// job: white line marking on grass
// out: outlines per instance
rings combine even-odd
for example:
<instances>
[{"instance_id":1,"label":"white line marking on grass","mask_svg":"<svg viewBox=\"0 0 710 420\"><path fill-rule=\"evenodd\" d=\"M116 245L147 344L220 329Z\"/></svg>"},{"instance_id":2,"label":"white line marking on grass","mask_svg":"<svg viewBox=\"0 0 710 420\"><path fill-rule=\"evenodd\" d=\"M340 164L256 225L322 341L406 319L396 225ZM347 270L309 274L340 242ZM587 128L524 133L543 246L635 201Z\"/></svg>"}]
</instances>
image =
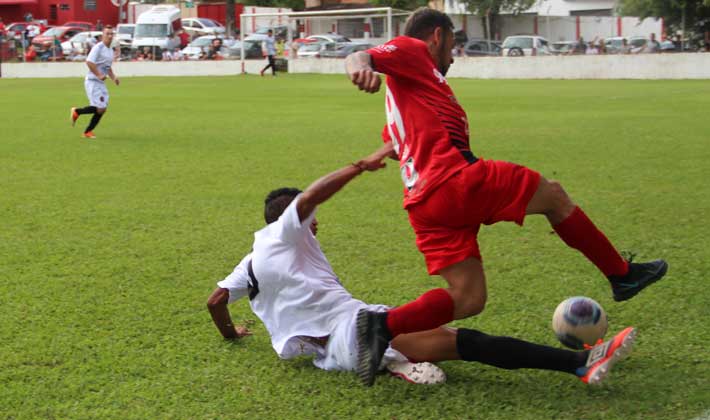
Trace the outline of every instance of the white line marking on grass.
<instances>
[{"instance_id":1,"label":"white line marking on grass","mask_svg":"<svg viewBox=\"0 0 710 420\"><path fill-rule=\"evenodd\" d=\"M692 419L693 420L710 420L710 409L708 410L707 410L699 416Z\"/></svg>"}]
</instances>

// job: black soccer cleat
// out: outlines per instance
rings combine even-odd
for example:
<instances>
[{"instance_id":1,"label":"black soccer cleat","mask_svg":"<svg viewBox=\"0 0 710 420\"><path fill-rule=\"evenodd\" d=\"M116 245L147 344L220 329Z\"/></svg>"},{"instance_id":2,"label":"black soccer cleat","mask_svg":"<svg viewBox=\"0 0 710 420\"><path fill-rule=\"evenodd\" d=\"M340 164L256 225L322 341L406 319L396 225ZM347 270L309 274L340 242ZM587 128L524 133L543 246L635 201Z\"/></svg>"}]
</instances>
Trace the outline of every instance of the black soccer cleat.
<instances>
[{"instance_id":1,"label":"black soccer cleat","mask_svg":"<svg viewBox=\"0 0 710 420\"><path fill-rule=\"evenodd\" d=\"M629 272L624 276L608 276L610 282L611 282L613 294L613 299L618 302L630 299L640 292L641 290L661 279L666 273L669 265L663 260L656 260L648 263L633 263L629 262Z\"/></svg>"},{"instance_id":2,"label":"black soccer cleat","mask_svg":"<svg viewBox=\"0 0 710 420\"><path fill-rule=\"evenodd\" d=\"M386 323L386 312L372 312L362 308L357 315L357 336L358 344L357 367L357 374L365 386L372 386L375 380L375 376L379 370L382 359L387 348L389 346L390 336Z\"/></svg>"}]
</instances>

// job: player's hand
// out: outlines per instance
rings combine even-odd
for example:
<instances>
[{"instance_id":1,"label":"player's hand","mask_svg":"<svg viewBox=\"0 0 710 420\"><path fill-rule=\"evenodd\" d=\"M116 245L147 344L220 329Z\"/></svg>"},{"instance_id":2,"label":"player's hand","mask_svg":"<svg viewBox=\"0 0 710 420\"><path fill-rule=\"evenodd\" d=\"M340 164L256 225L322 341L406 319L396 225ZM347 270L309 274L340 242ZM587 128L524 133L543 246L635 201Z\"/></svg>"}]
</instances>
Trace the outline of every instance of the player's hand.
<instances>
[{"instance_id":1,"label":"player's hand","mask_svg":"<svg viewBox=\"0 0 710 420\"><path fill-rule=\"evenodd\" d=\"M236 338L241 338L252 335L252 332L245 326L235 326Z\"/></svg>"},{"instance_id":2,"label":"player's hand","mask_svg":"<svg viewBox=\"0 0 710 420\"><path fill-rule=\"evenodd\" d=\"M114 82L117 87L120 83L120 80L117 76L115 79L114 77Z\"/></svg>"},{"instance_id":3,"label":"player's hand","mask_svg":"<svg viewBox=\"0 0 710 420\"><path fill-rule=\"evenodd\" d=\"M390 156L394 153L393 146L391 142L386 142L382 147L372 154L358 162L356 165L363 170L370 171L375 171L380 169L386 167L386 162L385 164L384 159Z\"/></svg>"},{"instance_id":4,"label":"player's hand","mask_svg":"<svg viewBox=\"0 0 710 420\"><path fill-rule=\"evenodd\" d=\"M107 77L107 75L106 74L102 74L102 76L100 78L101 81L105 81Z\"/></svg>"},{"instance_id":5,"label":"player's hand","mask_svg":"<svg viewBox=\"0 0 710 420\"><path fill-rule=\"evenodd\" d=\"M380 77L378 73L371 69L362 69L351 72L349 76L353 84L357 86L361 90L365 91L369 93L374 93L379 91L381 83Z\"/></svg>"}]
</instances>

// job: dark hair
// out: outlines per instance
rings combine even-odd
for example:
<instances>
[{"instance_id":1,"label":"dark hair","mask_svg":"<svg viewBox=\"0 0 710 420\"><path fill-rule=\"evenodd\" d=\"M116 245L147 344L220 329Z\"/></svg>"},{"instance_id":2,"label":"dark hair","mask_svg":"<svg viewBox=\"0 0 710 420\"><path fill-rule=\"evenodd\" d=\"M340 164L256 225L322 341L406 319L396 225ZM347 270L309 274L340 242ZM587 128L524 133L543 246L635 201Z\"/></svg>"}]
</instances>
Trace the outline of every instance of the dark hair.
<instances>
[{"instance_id":1,"label":"dark hair","mask_svg":"<svg viewBox=\"0 0 710 420\"><path fill-rule=\"evenodd\" d=\"M275 222L281 215L297 195L301 193L302 191L296 188L280 188L270 192L267 196L265 200L264 217L267 224Z\"/></svg>"},{"instance_id":2,"label":"dark hair","mask_svg":"<svg viewBox=\"0 0 710 420\"><path fill-rule=\"evenodd\" d=\"M103 30L108 30L106 29L112 30L115 28L111 25L105 25L103 28Z\"/></svg>"},{"instance_id":3,"label":"dark hair","mask_svg":"<svg viewBox=\"0 0 710 420\"><path fill-rule=\"evenodd\" d=\"M449 16L442 12L426 7L420 7L414 11L406 21L405 26L404 35L422 40L424 40L430 36L436 28L447 29L453 31L454 26Z\"/></svg>"}]
</instances>

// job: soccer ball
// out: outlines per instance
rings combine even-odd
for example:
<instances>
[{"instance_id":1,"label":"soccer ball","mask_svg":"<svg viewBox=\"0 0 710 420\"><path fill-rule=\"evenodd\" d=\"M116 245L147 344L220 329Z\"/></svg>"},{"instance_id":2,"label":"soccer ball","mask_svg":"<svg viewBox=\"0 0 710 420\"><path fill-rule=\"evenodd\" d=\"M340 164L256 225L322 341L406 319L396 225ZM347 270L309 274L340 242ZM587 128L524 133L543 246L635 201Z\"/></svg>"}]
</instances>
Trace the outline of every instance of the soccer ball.
<instances>
[{"instance_id":1,"label":"soccer ball","mask_svg":"<svg viewBox=\"0 0 710 420\"><path fill-rule=\"evenodd\" d=\"M602 307L595 301L589 297L578 296L566 299L558 305L553 315L552 324L553 329L557 337L561 343L570 348L579 350L584 348L584 344L593 345L600 339L604 337L608 327L608 323L606 314Z\"/></svg>"}]
</instances>

